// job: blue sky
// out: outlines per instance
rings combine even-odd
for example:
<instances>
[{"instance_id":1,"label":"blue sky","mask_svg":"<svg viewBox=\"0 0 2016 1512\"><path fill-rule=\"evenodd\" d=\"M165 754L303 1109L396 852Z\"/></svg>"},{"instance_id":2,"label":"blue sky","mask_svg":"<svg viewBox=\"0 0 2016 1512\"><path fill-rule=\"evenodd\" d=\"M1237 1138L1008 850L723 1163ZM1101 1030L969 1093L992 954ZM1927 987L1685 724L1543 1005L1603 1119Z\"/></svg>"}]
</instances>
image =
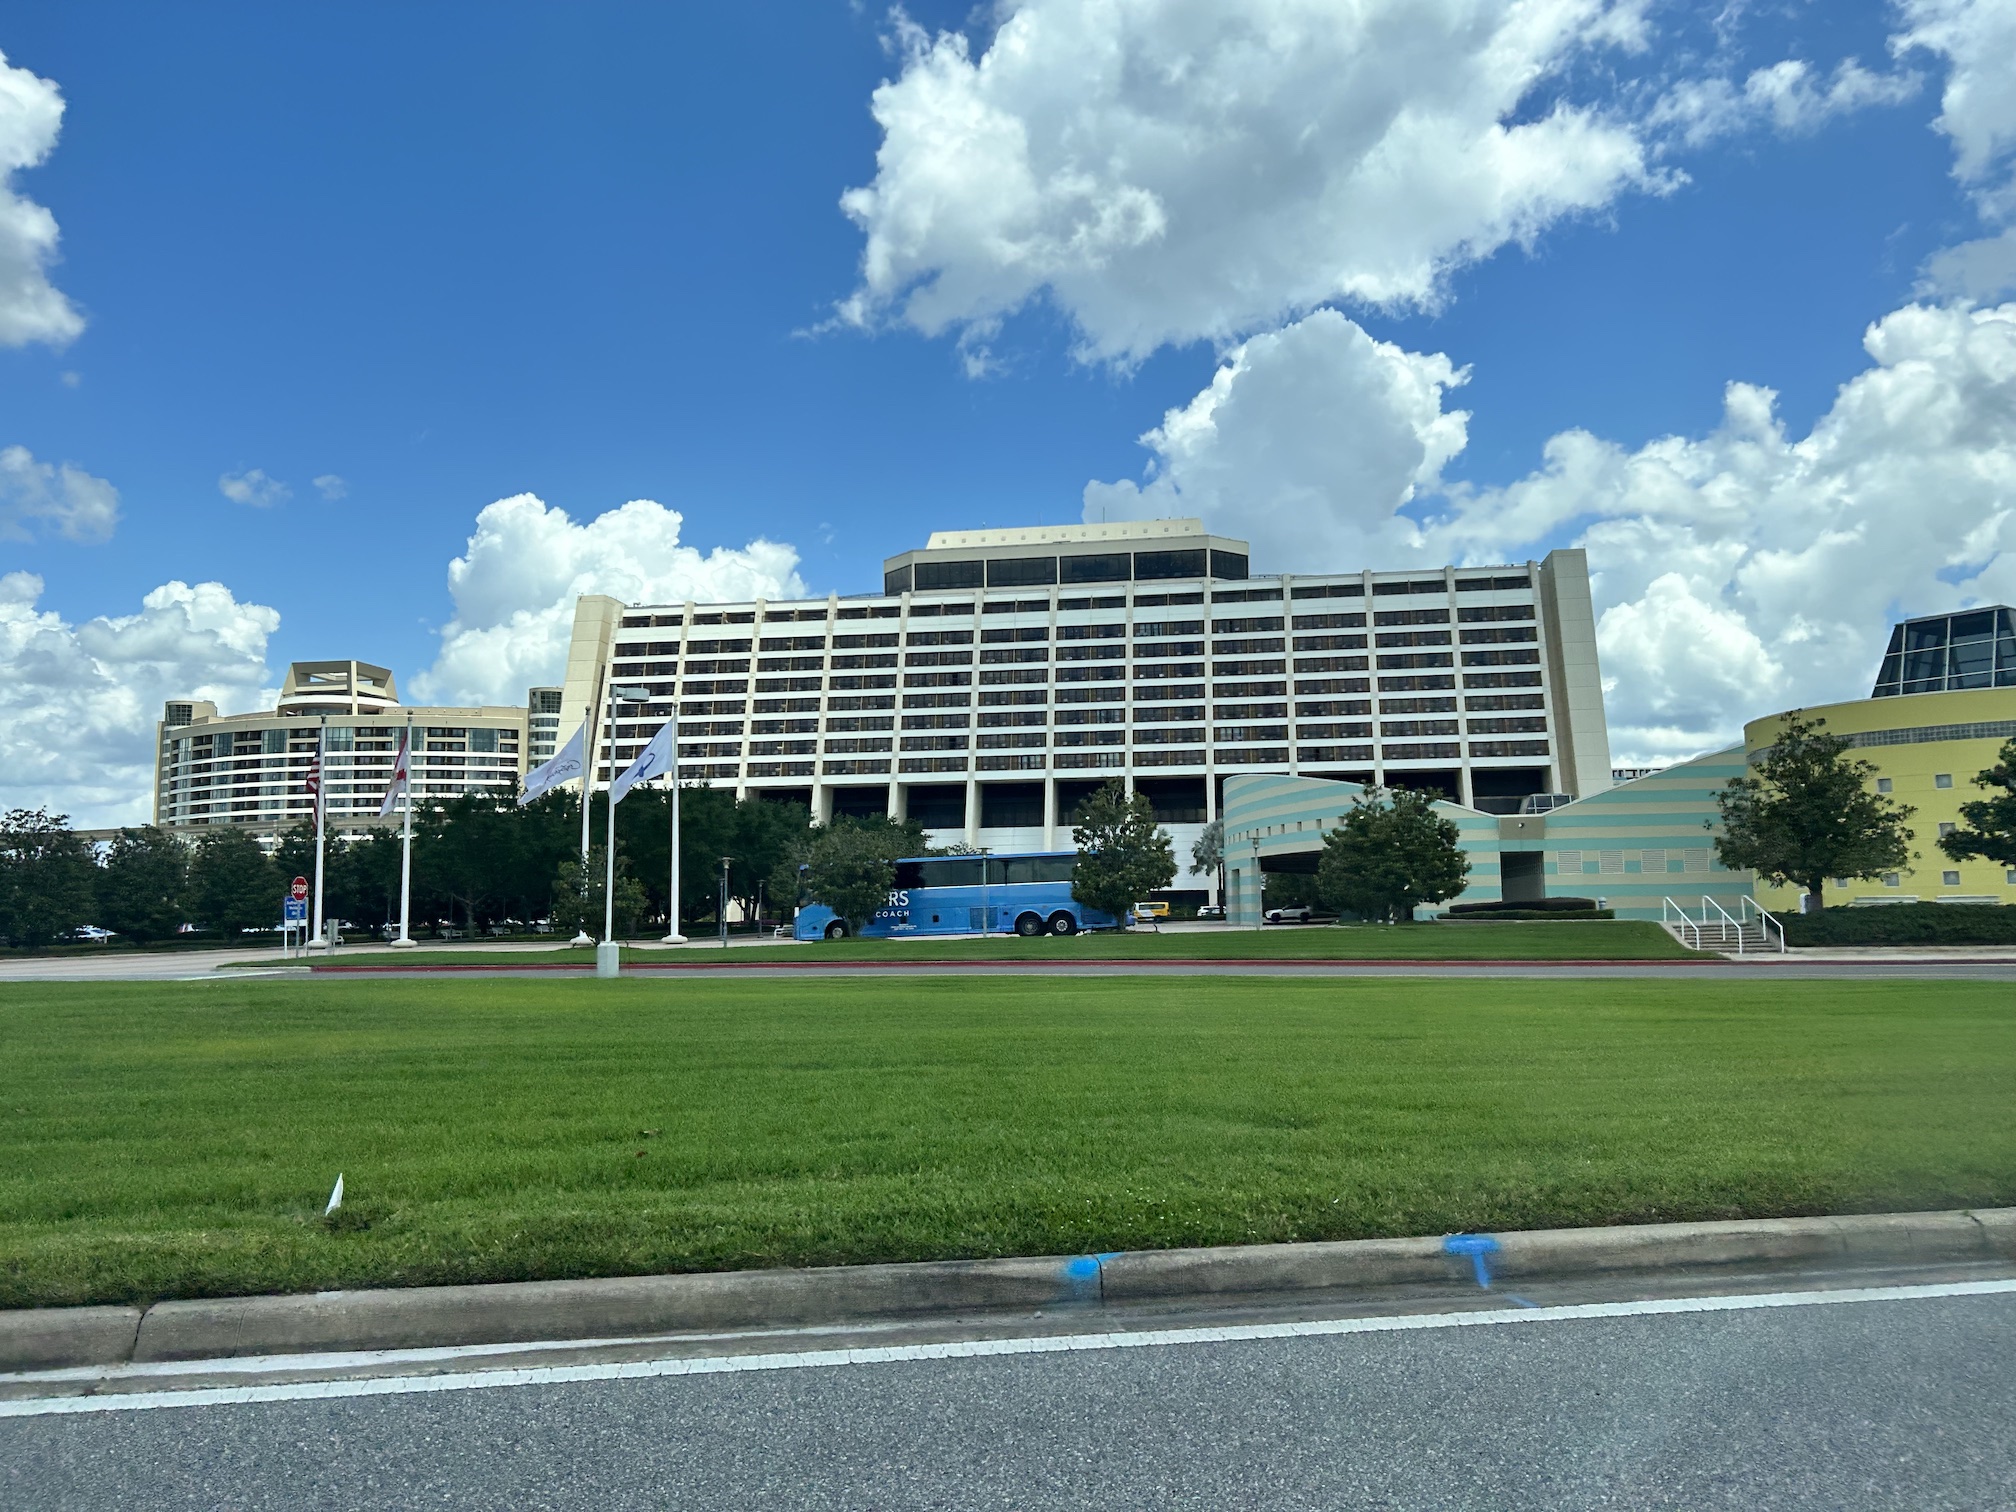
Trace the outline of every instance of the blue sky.
<instances>
[{"instance_id":1,"label":"blue sky","mask_svg":"<svg viewBox=\"0 0 2016 1512\"><path fill-rule=\"evenodd\" d=\"M143 812L146 737L163 695L205 689L249 707L291 658L359 655L443 695L515 697L550 650L563 591L797 580L814 592L872 590L883 558L938 528L1077 520L1091 498L1140 512L1202 513L1277 571L1310 542L1338 569L1519 556L1580 542L1597 566L1619 760L1685 754L1770 706L1857 691L1882 614L2016 592L1998 511L2016 506L1999 286L2012 124L1979 107L2016 73L1995 42L2016 29L2002 0L1710 6L1534 0L1557 27L1495 125L1513 129L1579 111L1605 142L1529 147L1534 202L1508 231L1469 168L1488 136L1451 126L1447 185L1421 167L1371 215L1347 187L1319 217L1297 195L1359 148L1346 132L1279 152L1279 122L1331 112L1365 79L1390 81L1401 110L1435 111L1443 59L1510 14L1485 0L1423 0L1383 35L1338 40L1322 0L1255 3L1341 51L1314 86L1290 56L1240 61L1205 5L1129 0L1112 75L1075 80L1069 101L989 72L997 32L1079 66L1102 7L1042 0L993 12L917 3L905 18L839 1L729 7L501 4L473 13L444 7L82 4L0 14L0 44L20 91L61 93L61 135L8 185L61 228L42 273L82 326L0 344L0 448L24 448L0 482L0 571L14 583L2 802L49 802L100 822ZM1102 263L1012 266L997 256L989 171L937 148L973 104L1094 164L1084 194L1052 174L1029 226L1087 204L1162 217ZM1929 485L1928 454L1967 480L1916 527L1936 539L1908 564L1814 547ZM582 526L633 499L677 510L593 536L520 512L451 592L448 572L491 502L530 493ZM1730 382L1775 389L1781 442L1760 462L1724 412ZM1194 69L1177 89L1129 95L1175 38ZM1982 425L1899 431L1910 407L1979 406ZM1406 255L1432 261L1426 285L1367 297ZM908 259L884 288L860 270L878 236ZM934 317L905 302L932 283L978 289ZM1988 274L1939 271L1942 251L1973 243ZM1805 84L1745 91L1746 79L1791 61ZM505 562L573 552L565 581ZM1188 405L1193 426L1146 448L1139 438ZM67 463L97 524L64 516ZM842 213L843 191L874 185L881 209ZM1864 332L1893 317L1890 358L1871 355Z\"/></svg>"}]
</instances>

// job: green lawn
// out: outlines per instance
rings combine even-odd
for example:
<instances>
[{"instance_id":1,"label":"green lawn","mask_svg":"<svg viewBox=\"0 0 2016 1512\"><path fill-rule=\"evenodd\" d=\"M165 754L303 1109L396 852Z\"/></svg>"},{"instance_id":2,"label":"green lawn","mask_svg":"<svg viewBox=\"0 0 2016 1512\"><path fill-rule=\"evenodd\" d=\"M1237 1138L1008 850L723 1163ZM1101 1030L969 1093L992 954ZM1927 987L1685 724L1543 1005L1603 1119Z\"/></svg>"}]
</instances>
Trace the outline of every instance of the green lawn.
<instances>
[{"instance_id":1,"label":"green lawn","mask_svg":"<svg viewBox=\"0 0 2016 1512\"><path fill-rule=\"evenodd\" d=\"M0 1005L0 1305L35 1305L280 1290L1132 1248L2016 1202L2016 1001L2005 984L1165 979L754 982L663 979L7 985ZM315 1219L339 1169L368 1232L326 1232Z\"/></svg>"},{"instance_id":2,"label":"green lawn","mask_svg":"<svg viewBox=\"0 0 2016 1512\"><path fill-rule=\"evenodd\" d=\"M1082 960L1184 958L1194 959L1373 960L1595 960L1702 959L1655 924L1639 921L1538 922L1274 927L1258 930L1232 930L1095 932L1067 938L1002 936L945 940L861 940L733 947L725 959L738 964L824 960ZM403 958L419 964L499 964L497 953L476 950L424 947ZM523 965L547 961L592 966L592 950L557 947L549 951L510 953L509 963ZM647 960L658 954L647 941L634 948L632 959ZM384 953L347 957L354 964L376 964ZM689 961L692 951L663 952L667 959Z\"/></svg>"}]
</instances>

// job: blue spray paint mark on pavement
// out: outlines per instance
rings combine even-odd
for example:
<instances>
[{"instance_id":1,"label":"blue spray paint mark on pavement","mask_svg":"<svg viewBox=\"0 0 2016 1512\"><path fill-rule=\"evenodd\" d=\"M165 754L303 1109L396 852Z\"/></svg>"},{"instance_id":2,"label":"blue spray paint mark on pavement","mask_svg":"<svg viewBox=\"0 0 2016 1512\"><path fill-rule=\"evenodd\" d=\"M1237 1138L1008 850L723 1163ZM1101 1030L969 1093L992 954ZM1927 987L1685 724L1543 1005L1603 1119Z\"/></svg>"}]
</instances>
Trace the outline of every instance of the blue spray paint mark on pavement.
<instances>
[{"instance_id":1,"label":"blue spray paint mark on pavement","mask_svg":"<svg viewBox=\"0 0 2016 1512\"><path fill-rule=\"evenodd\" d=\"M1443 1245L1444 1253L1452 1255L1468 1255L1472 1260L1475 1277L1480 1288L1488 1290L1492 1285L1486 1257L1500 1249L1498 1241L1492 1236L1484 1234L1456 1234L1446 1236Z\"/></svg>"}]
</instances>

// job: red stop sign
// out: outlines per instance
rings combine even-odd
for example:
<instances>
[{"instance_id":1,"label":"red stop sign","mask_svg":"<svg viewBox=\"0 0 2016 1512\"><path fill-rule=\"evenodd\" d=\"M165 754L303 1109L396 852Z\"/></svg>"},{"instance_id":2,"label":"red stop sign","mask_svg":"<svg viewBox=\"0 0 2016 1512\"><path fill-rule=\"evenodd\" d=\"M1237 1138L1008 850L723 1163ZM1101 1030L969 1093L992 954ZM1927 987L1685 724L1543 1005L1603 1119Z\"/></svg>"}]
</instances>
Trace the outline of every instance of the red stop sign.
<instances>
[{"instance_id":1,"label":"red stop sign","mask_svg":"<svg viewBox=\"0 0 2016 1512\"><path fill-rule=\"evenodd\" d=\"M308 896L309 884L305 877L297 876L292 881L290 888L291 896L298 901L304 899Z\"/></svg>"}]
</instances>

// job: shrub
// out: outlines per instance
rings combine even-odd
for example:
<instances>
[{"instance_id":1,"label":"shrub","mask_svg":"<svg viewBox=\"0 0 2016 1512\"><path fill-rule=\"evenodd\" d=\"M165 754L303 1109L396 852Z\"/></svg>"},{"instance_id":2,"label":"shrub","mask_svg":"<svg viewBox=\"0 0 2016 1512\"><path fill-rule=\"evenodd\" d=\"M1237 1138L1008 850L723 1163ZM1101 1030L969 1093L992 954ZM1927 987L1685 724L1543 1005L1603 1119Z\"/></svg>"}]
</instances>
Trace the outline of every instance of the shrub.
<instances>
[{"instance_id":1,"label":"shrub","mask_svg":"<svg viewBox=\"0 0 2016 1512\"><path fill-rule=\"evenodd\" d=\"M1589 913L1598 910L1594 898L1578 897L1549 897L1522 901L1507 900L1453 904L1445 911L1451 915L1499 914L1515 912L1537 916L1544 916L1555 913Z\"/></svg>"},{"instance_id":2,"label":"shrub","mask_svg":"<svg viewBox=\"0 0 2016 1512\"><path fill-rule=\"evenodd\" d=\"M1994 905L1954 905L1919 903L1829 909L1820 914L1781 916L1789 946L1942 944L1949 945L2016 945L2016 908Z\"/></svg>"}]
</instances>

